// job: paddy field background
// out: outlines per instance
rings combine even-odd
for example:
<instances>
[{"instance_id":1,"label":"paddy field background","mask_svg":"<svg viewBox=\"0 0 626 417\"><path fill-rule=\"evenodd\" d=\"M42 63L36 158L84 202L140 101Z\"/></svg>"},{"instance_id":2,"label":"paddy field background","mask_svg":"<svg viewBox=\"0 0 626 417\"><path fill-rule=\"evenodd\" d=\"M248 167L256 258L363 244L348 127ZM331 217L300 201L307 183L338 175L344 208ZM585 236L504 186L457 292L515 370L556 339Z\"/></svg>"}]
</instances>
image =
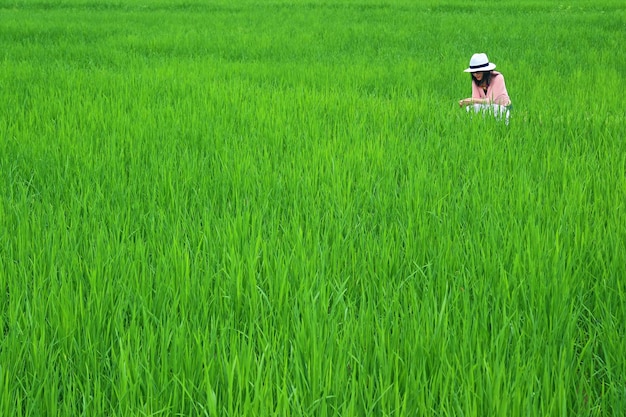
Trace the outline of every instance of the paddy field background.
<instances>
[{"instance_id":1,"label":"paddy field background","mask_svg":"<svg viewBox=\"0 0 626 417\"><path fill-rule=\"evenodd\" d=\"M626 408L626 54L626 6L621 0L521 1L294 0L290 1L161 1L0 1L0 416L621 416ZM510 125L464 114L457 101L471 94L469 75L463 73L473 52L486 52L505 76L514 107Z\"/></svg>"}]
</instances>

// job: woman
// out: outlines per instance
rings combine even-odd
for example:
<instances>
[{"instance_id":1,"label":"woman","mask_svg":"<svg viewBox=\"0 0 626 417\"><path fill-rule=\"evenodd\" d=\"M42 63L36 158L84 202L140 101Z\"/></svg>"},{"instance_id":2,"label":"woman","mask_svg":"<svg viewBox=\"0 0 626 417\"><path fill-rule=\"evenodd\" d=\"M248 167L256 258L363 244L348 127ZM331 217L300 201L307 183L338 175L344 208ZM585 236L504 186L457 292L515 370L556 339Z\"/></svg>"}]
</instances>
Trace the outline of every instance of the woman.
<instances>
[{"instance_id":1,"label":"woman","mask_svg":"<svg viewBox=\"0 0 626 417\"><path fill-rule=\"evenodd\" d=\"M506 87L503 75L495 70L496 65L490 62L486 54L482 53L477 53L472 56L470 60L470 66L464 72L470 73L472 77L472 96L459 101L460 107L466 107L468 113L472 108L477 113L483 111L492 112L498 118L504 117L507 124L509 120L511 102Z\"/></svg>"}]
</instances>

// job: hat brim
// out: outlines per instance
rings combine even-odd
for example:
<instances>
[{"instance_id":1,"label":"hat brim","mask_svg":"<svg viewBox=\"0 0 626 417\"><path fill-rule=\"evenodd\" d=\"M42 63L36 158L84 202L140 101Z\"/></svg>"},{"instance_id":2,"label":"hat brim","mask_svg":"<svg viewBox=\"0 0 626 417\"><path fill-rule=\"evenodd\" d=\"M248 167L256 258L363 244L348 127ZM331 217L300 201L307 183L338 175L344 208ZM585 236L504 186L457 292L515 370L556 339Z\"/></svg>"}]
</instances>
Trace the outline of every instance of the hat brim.
<instances>
[{"instance_id":1,"label":"hat brim","mask_svg":"<svg viewBox=\"0 0 626 417\"><path fill-rule=\"evenodd\" d=\"M479 72L483 72L490 71L496 68L496 65L493 63L489 63L489 65L485 67L479 68L468 68L464 70L464 72L469 73Z\"/></svg>"}]
</instances>

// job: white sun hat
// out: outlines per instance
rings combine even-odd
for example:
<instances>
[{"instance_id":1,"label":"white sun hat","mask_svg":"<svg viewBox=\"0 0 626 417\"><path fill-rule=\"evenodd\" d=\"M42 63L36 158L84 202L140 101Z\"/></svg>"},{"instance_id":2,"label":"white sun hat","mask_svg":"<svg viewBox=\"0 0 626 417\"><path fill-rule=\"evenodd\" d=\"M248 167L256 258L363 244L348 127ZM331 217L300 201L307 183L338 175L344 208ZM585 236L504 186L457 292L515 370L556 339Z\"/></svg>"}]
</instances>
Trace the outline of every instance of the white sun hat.
<instances>
[{"instance_id":1,"label":"white sun hat","mask_svg":"<svg viewBox=\"0 0 626 417\"><path fill-rule=\"evenodd\" d=\"M471 57L469 67L463 71L469 73L477 72L490 71L496 68L495 64L490 62L486 54L484 53L476 53Z\"/></svg>"}]
</instances>

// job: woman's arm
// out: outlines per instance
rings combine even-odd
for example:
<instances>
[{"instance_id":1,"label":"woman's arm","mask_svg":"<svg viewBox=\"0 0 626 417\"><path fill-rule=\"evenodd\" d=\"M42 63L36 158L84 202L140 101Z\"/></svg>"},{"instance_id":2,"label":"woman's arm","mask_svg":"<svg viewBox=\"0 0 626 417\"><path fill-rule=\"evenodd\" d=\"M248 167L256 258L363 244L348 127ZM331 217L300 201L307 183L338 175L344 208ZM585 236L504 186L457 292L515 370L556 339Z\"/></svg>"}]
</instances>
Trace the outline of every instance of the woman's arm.
<instances>
[{"instance_id":1,"label":"woman's arm","mask_svg":"<svg viewBox=\"0 0 626 417\"><path fill-rule=\"evenodd\" d=\"M501 74L496 75L498 76L493 77L492 81L489 87L488 94L491 101L487 104L493 103L498 104L503 106L507 106L511 104L511 101L508 95L505 83L504 78Z\"/></svg>"},{"instance_id":2,"label":"woman's arm","mask_svg":"<svg viewBox=\"0 0 626 417\"><path fill-rule=\"evenodd\" d=\"M471 97L473 98L466 98L459 101L459 106L461 107L465 107L469 105L478 104L491 104L491 100L488 98L475 98Z\"/></svg>"},{"instance_id":3,"label":"woman's arm","mask_svg":"<svg viewBox=\"0 0 626 417\"><path fill-rule=\"evenodd\" d=\"M472 96L459 101L459 106L464 107L475 104L490 104L490 100L486 97L484 92L483 92L482 88L478 87L475 82L472 82Z\"/></svg>"}]
</instances>

